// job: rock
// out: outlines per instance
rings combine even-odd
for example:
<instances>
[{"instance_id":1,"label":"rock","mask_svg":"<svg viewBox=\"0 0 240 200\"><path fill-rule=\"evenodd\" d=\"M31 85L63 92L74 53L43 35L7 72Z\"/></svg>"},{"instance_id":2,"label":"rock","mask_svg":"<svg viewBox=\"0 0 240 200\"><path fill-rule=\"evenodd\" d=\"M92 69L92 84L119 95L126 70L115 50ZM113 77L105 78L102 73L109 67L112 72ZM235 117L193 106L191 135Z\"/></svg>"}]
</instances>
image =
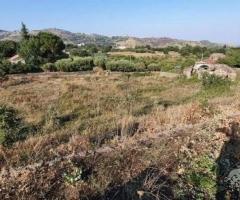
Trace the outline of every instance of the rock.
<instances>
[{"instance_id":1,"label":"rock","mask_svg":"<svg viewBox=\"0 0 240 200\"><path fill-rule=\"evenodd\" d=\"M209 60L214 63L218 62L220 60L225 58L227 56L225 54L221 53L214 53L210 55Z\"/></svg>"},{"instance_id":2,"label":"rock","mask_svg":"<svg viewBox=\"0 0 240 200\"><path fill-rule=\"evenodd\" d=\"M93 69L93 73L97 75L103 75L104 74L104 70L100 67L94 67Z\"/></svg>"},{"instance_id":3,"label":"rock","mask_svg":"<svg viewBox=\"0 0 240 200\"><path fill-rule=\"evenodd\" d=\"M235 70L228 66L229 65L221 64L211 64L207 62L198 62L193 66L184 70L183 73L187 78L191 78L195 73L197 75L199 79L201 79L203 74L206 73L213 74L220 77L225 78L229 78L229 79L234 81L235 80L237 75Z\"/></svg>"},{"instance_id":4,"label":"rock","mask_svg":"<svg viewBox=\"0 0 240 200\"><path fill-rule=\"evenodd\" d=\"M183 73L188 79L192 77L193 74L192 73L193 70L192 67L190 67L185 69L184 69Z\"/></svg>"}]
</instances>

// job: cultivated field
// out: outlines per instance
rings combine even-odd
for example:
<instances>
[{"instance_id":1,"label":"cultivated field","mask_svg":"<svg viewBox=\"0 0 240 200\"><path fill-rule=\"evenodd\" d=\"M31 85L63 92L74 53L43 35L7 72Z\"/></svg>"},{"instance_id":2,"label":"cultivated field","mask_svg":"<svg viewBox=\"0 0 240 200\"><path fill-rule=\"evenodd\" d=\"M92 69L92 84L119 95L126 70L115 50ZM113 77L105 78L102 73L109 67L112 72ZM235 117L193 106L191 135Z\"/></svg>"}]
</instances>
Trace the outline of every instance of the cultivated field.
<instances>
[{"instance_id":1,"label":"cultivated field","mask_svg":"<svg viewBox=\"0 0 240 200\"><path fill-rule=\"evenodd\" d=\"M230 131L229 122L239 122L240 104L239 98L240 86L237 80L228 87L222 86L216 86L207 89L203 87L201 81L194 79L187 80L182 77L172 76L164 77L160 72L152 73L114 73L98 75L90 73L83 74L75 73L50 73L22 75L12 75L0 86L0 104L9 106L17 110L18 116L22 118L26 126L33 130L24 141L17 142L11 147L0 147L0 199L135 199L214 199L216 192L219 188L221 175L216 169L220 166L223 159L231 158L232 154L224 152L232 148L236 155L240 155L239 151L228 143L228 138L223 132ZM235 147L240 147L237 141Z\"/></svg>"}]
</instances>

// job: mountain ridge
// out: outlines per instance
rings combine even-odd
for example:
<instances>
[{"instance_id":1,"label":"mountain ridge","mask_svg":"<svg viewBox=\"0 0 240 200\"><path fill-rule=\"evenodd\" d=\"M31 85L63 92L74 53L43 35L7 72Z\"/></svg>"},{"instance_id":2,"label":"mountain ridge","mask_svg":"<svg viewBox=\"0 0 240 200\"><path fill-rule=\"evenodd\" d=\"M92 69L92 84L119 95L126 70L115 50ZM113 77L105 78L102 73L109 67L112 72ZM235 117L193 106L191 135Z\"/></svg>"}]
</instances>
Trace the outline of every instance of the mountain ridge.
<instances>
[{"instance_id":1,"label":"mountain ridge","mask_svg":"<svg viewBox=\"0 0 240 200\"><path fill-rule=\"evenodd\" d=\"M41 31L45 32L49 32L57 35L63 39L65 43L72 44L82 44L82 43L86 44L109 45L114 45L120 47L129 48L133 48L137 46L142 46L149 45L153 47L160 48L170 46L177 46L181 47L186 45L197 46L195 45L210 47L221 46L224 44L214 43L207 40L196 41L177 39L172 38L168 37L147 37L125 36L106 36L98 34L93 33L95 34L76 33L62 29L54 28L46 28L48 29L34 30L29 32L32 34L36 34ZM0 30L0 40L11 40L20 41L20 31L10 31Z\"/></svg>"}]
</instances>

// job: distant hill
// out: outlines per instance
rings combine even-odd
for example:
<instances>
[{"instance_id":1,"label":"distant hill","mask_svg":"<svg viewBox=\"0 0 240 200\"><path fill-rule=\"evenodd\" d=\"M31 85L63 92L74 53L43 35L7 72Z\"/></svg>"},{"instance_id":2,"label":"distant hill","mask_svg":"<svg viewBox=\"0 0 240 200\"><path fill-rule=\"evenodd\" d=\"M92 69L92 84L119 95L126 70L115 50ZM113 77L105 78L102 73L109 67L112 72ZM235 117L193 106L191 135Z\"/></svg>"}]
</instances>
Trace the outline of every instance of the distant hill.
<instances>
[{"instance_id":1,"label":"distant hill","mask_svg":"<svg viewBox=\"0 0 240 200\"><path fill-rule=\"evenodd\" d=\"M191 41L174 39L165 37L161 38L151 37L147 38L143 38L124 36L115 36L111 37L95 34L74 33L66 30L53 28L48 28L50 29L37 30L31 31L31 34L36 34L41 31L48 32L52 33L57 35L63 39L65 43L78 44L84 43L85 44L111 45L113 45L117 46L121 48L133 48L137 46L142 46L149 45L153 47L180 46L178 47L184 46L188 44L194 46L198 45L207 47L220 46L220 44L213 43L209 41ZM11 31L13 32L8 31L0 30L0 40L6 40L6 39L18 41L20 40L20 32L18 31Z\"/></svg>"}]
</instances>

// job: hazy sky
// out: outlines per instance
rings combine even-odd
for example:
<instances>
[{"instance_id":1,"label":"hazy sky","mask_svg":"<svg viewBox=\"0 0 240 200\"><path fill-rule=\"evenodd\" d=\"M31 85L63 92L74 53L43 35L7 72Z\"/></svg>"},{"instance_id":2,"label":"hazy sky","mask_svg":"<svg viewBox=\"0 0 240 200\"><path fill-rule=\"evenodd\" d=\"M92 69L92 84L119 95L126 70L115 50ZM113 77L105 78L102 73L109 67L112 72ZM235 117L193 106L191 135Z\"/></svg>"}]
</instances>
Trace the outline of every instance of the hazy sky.
<instances>
[{"instance_id":1,"label":"hazy sky","mask_svg":"<svg viewBox=\"0 0 240 200\"><path fill-rule=\"evenodd\" d=\"M182 39L199 40L209 40L219 42L240 44L240 0L0 0L0 29L7 30L14 30L19 29L22 20L30 29L38 29L54 27L65 29L75 32L96 33L108 35L130 35L144 37L150 36L159 37L165 36Z\"/></svg>"}]
</instances>

